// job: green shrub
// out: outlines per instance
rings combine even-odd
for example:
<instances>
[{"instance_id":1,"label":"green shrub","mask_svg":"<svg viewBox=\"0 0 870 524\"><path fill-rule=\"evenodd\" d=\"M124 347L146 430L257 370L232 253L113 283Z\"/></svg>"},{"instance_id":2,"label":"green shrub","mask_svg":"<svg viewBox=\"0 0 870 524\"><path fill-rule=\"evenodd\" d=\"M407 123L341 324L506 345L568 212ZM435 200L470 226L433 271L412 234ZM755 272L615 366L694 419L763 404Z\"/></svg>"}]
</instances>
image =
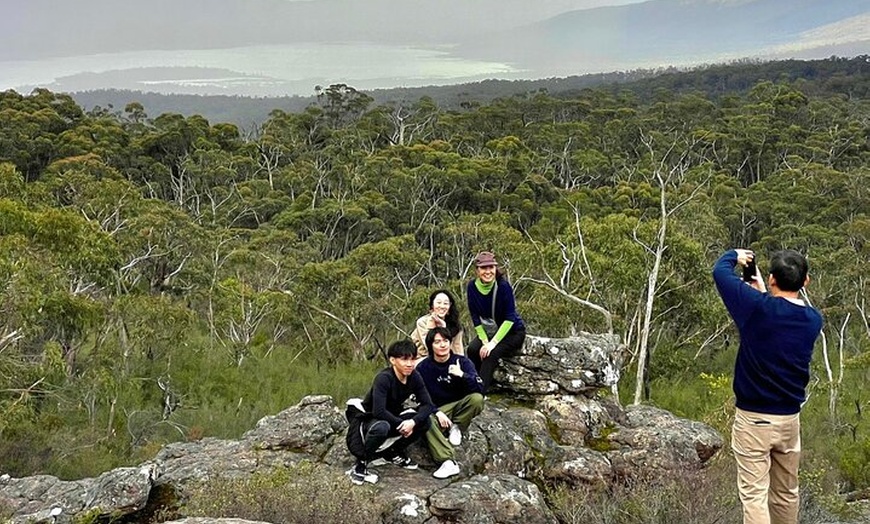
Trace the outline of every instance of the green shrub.
<instances>
[{"instance_id":1,"label":"green shrub","mask_svg":"<svg viewBox=\"0 0 870 524\"><path fill-rule=\"evenodd\" d=\"M307 462L303 462L288 468L281 468L243 478L215 478L200 485L193 490L181 511L183 515L195 517L211 517L238 518L282 524L311 524L315 522L343 522L351 515L356 522L378 522L379 515L369 490L355 488L346 476L328 467Z\"/></svg>"},{"instance_id":2,"label":"green shrub","mask_svg":"<svg viewBox=\"0 0 870 524\"><path fill-rule=\"evenodd\" d=\"M12 509L3 501L0 501L0 523L6 524L12 521L12 517L14 513Z\"/></svg>"},{"instance_id":3,"label":"green shrub","mask_svg":"<svg viewBox=\"0 0 870 524\"><path fill-rule=\"evenodd\" d=\"M865 438L855 442L848 443L845 439L840 439L840 442L843 447L840 458L840 468L843 476L849 483L852 489L863 489L870 486L870 438Z\"/></svg>"}]
</instances>

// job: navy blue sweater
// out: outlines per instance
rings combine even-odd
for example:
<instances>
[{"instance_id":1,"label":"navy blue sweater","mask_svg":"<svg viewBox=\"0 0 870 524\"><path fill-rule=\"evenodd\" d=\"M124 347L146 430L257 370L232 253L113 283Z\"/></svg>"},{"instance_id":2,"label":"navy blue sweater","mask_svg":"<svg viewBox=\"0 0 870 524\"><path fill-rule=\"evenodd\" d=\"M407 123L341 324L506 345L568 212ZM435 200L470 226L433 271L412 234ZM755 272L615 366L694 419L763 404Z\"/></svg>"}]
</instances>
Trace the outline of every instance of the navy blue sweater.
<instances>
[{"instance_id":1,"label":"navy blue sweater","mask_svg":"<svg viewBox=\"0 0 870 524\"><path fill-rule=\"evenodd\" d=\"M713 277L720 295L740 334L740 344L735 366L733 386L737 408L764 414L786 415L798 413L805 399L805 392L810 376L809 368L814 344L822 326L822 317L815 308L796 304L783 298L760 292L747 284L734 271L737 261L737 252L732 250L722 255L714 266Z\"/></svg>"},{"instance_id":2,"label":"navy blue sweater","mask_svg":"<svg viewBox=\"0 0 870 524\"><path fill-rule=\"evenodd\" d=\"M523 321L516 309L513 289L506 279L497 280L498 288L496 293L495 324L499 326L506 320L513 321L512 330L525 329ZM474 278L467 285L467 299L469 311L474 327L481 324L480 318L490 318L492 314L492 291L485 295L481 294L476 287Z\"/></svg>"},{"instance_id":3,"label":"navy blue sweater","mask_svg":"<svg viewBox=\"0 0 870 524\"><path fill-rule=\"evenodd\" d=\"M459 400L472 393L483 393L483 384L471 360L463 356L452 354L445 363L436 362L431 355L418 363L416 369L421 375L434 404L439 407ZM448 373L448 367L458 362L464 374L463 378Z\"/></svg>"}]
</instances>

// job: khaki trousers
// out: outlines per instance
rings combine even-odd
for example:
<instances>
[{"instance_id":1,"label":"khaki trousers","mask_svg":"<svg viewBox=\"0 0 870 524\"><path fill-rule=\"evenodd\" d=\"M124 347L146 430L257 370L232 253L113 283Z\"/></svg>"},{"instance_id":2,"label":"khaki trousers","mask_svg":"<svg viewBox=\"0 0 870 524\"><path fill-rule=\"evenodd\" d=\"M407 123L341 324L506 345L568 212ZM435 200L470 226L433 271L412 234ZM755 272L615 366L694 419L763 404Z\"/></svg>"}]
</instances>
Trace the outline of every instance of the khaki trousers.
<instances>
[{"instance_id":1,"label":"khaki trousers","mask_svg":"<svg viewBox=\"0 0 870 524\"><path fill-rule=\"evenodd\" d=\"M771 415L745 411L737 408L732 431L732 448L737 464L737 479L739 495L743 506L743 524L797 524L799 505L798 471L801 447L799 414L787 415Z\"/></svg>"},{"instance_id":2,"label":"khaki trousers","mask_svg":"<svg viewBox=\"0 0 870 524\"><path fill-rule=\"evenodd\" d=\"M463 432L467 430L472 419L482 411L484 406L484 397L479 393L471 393L458 401L446 404L437 409L446 414ZM449 459L454 460L454 448L449 442L444 430L440 426L434 413L430 418L430 422L426 437L430 452L434 460L439 464Z\"/></svg>"}]
</instances>

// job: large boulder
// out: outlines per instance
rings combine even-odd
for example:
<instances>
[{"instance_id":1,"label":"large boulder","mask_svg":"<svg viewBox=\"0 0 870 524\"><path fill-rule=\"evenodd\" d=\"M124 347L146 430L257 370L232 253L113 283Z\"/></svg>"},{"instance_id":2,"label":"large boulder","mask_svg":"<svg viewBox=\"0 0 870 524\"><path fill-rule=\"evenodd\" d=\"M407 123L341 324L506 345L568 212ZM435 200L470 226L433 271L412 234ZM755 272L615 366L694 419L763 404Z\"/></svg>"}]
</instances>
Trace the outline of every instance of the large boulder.
<instances>
[{"instance_id":1,"label":"large boulder","mask_svg":"<svg viewBox=\"0 0 870 524\"><path fill-rule=\"evenodd\" d=\"M577 485L609 482L617 478L653 471L700 468L722 445L722 438L707 425L678 418L663 410L645 406L623 409L606 390L617 382L622 350L615 336L585 335L568 339L529 337L521 353L506 360L496 376L498 391L467 430L456 457L463 469L460 475L444 481L430 476L436 466L422 442L412 447L409 453L421 463L421 469L412 472L385 465L379 483L369 487L383 523L464 522L468 523L521 522L526 524L557 522L537 486L557 484ZM137 468L119 468L94 479L65 482L52 477L0 478L0 505L13 511L12 523L39 522L65 523L83 519L113 520L122 517L130 523L162 510L184 511L182 503L194 487L207 480L241 478L305 462L319 463L337 477L353 465L344 443L346 427L342 409L328 396L314 395L273 416L266 416L238 440L205 439L167 445L149 462ZM187 520L194 524L212 520Z\"/></svg>"},{"instance_id":2,"label":"large boulder","mask_svg":"<svg viewBox=\"0 0 870 524\"><path fill-rule=\"evenodd\" d=\"M0 476L0 504L14 511L12 523L70 521L74 516L86 513L105 514L128 514L143 509L148 501L150 492L158 470L153 463L134 468L118 468L103 474L98 477L73 481L63 481L51 476L43 475L18 479L6 475Z\"/></svg>"},{"instance_id":3,"label":"large boulder","mask_svg":"<svg viewBox=\"0 0 870 524\"><path fill-rule=\"evenodd\" d=\"M723 445L722 437L714 430L705 424L680 418L664 410L650 406L631 406L626 411L627 423L623 426L614 426L613 431L606 436L606 440L613 444L614 448L606 453L614 467L614 472L619 475L631 475L639 471L692 469L698 467L714 455Z\"/></svg>"},{"instance_id":4,"label":"large boulder","mask_svg":"<svg viewBox=\"0 0 870 524\"><path fill-rule=\"evenodd\" d=\"M507 391L519 396L532 396L558 394L576 394L593 392L598 389L614 386L619 382L624 350L616 334L584 334L580 336L565 338L550 338L527 335L523 348L515 355L503 360L494 377L497 390Z\"/></svg>"},{"instance_id":5,"label":"large boulder","mask_svg":"<svg viewBox=\"0 0 870 524\"><path fill-rule=\"evenodd\" d=\"M432 494L429 500L430 512L441 521L480 524L500 523L509 524L548 524L557 522L536 485L511 475L477 475L466 480L460 480Z\"/></svg>"},{"instance_id":6,"label":"large boulder","mask_svg":"<svg viewBox=\"0 0 870 524\"><path fill-rule=\"evenodd\" d=\"M553 396L549 395L540 398L536 403L537 409L541 411L550 423L555 439L565 445L584 446L590 438L596 437L603 429L623 421L618 419L622 413L621 408L608 397L600 398L569 395Z\"/></svg>"}]
</instances>

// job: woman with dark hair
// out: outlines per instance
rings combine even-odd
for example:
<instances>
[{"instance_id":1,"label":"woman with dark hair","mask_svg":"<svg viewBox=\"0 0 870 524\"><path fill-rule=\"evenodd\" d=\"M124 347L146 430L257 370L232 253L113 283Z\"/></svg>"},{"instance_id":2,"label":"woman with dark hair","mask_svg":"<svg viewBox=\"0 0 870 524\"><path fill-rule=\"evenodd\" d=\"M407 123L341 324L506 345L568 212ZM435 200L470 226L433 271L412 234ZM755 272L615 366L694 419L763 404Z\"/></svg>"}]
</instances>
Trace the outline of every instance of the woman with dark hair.
<instances>
[{"instance_id":1,"label":"woman with dark hair","mask_svg":"<svg viewBox=\"0 0 870 524\"><path fill-rule=\"evenodd\" d=\"M514 353L522 347L525 337L525 327L522 319L516 310L513 288L498 269L498 264L492 252L483 251L475 257L476 277L467 284L468 305L477 338L468 345L468 357L474 364L483 382L484 392L488 391L493 379L494 372L501 358Z\"/></svg>"},{"instance_id":2,"label":"woman with dark hair","mask_svg":"<svg viewBox=\"0 0 870 524\"><path fill-rule=\"evenodd\" d=\"M429 313L419 318L413 331L411 337L417 348L418 357L424 358L429 354L425 344L426 336L430 330L436 327L445 327L449 332L452 339L450 348L453 353L459 355L465 355L462 337L463 330L459 320L459 315L454 298L449 291L441 289L430 294L429 301Z\"/></svg>"}]
</instances>

